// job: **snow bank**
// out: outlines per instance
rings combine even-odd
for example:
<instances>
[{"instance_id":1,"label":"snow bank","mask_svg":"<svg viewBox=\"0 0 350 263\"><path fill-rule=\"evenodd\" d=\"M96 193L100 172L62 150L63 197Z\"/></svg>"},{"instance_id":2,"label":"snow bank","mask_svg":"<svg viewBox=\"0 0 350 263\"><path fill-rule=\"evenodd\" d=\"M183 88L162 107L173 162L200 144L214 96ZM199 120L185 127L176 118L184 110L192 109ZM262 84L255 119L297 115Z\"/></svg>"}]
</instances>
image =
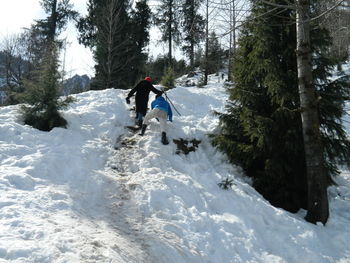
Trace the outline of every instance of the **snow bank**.
<instances>
[{"instance_id":1,"label":"snow bank","mask_svg":"<svg viewBox=\"0 0 350 263\"><path fill-rule=\"evenodd\" d=\"M344 171L336 180L339 185L329 188L331 216L326 226L309 224L303 218L305 211L294 214L273 207L256 192L241 174L239 169L228 164L224 156L212 147L206 135L214 130L217 124L213 111L223 111L227 96L221 83L215 83L216 78L211 78L211 83L204 88L188 87L178 87L168 92L169 97L181 115L174 112L174 121L168 125L168 134L171 143L165 146L160 143L159 123L152 121L143 137L128 131L124 126L133 124L133 114L125 103L127 91L115 90L91 91L76 95L76 102L62 112L69 124L68 129L57 128L49 132L42 132L22 124L18 118L16 106L0 107L0 262L136 262L178 263L227 262L337 262L341 263L350 262L350 174ZM176 154L177 148L172 139L201 140L197 150L188 154ZM226 177L233 178L232 190L222 190L216 185Z\"/></svg>"}]
</instances>

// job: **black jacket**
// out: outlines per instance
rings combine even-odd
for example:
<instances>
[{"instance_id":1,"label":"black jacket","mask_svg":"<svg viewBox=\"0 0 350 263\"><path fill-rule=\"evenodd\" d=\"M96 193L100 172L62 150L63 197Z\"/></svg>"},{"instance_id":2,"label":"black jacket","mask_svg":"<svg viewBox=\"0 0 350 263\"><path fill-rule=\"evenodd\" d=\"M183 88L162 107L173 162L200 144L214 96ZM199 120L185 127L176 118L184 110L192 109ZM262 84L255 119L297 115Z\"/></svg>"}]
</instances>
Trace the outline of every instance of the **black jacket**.
<instances>
[{"instance_id":1,"label":"black jacket","mask_svg":"<svg viewBox=\"0 0 350 263\"><path fill-rule=\"evenodd\" d=\"M129 99L136 91L135 100L136 108L136 112L144 115L147 113L147 109L150 91L158 95L161 95L162 93L161 91L156 89L150 82L146 80L142 80L129 92L128 97Z\"/></svg>"}]
</instances>

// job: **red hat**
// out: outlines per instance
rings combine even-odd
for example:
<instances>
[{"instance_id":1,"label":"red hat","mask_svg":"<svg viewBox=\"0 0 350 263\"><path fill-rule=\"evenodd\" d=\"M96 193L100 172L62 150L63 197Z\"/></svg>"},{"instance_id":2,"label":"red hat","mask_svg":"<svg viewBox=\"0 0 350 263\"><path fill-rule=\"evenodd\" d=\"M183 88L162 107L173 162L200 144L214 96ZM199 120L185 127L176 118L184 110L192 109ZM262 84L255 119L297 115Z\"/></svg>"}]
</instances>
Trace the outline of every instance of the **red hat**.
<instances>
[{"instance_id":1,"label":"red hat","mask_svg":"<svg viewBox=\"0 0 350 263\"><path fill-rule=\"evenodd\" d=\"M144 78L146 79L144 80L151 82L152 82L151 78L148 76Z\"/></svg>"}]
</instances>

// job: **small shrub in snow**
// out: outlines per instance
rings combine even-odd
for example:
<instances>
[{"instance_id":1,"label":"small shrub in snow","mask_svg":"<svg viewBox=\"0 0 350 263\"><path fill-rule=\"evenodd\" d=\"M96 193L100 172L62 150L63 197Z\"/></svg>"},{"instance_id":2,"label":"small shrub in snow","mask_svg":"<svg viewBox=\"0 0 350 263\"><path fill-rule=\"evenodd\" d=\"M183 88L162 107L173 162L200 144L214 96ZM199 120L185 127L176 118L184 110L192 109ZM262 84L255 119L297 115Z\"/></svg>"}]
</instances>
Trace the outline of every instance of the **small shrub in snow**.
<instances>
[{"instance_id":1,"label":"small shrub in snow","mask_svg":"<svg viewBox=\"0 0 350 263\"><path fill-rule=\"evenodd\" d=\"M228 177L225 179L224 179L219 183L218 184L219 187L224 190L227 190L231 188L233 184L233 179L229 179Z\"/></svg>"},{"instance_id":2,"label":"small shrub in snow","mask_svg":"<svg viewBox=\"0 0 350 263\"><path fill-rule=\"evenodd\" d=\"M165 73L165 74L162 78L161 83L165 88L165 90L167 90L171 89L175 87L175 75L173 69L169 67Z\"/></svg>"},{"instance_id":3,"label":"small shrub in snow","mask_svg":"<svg viewBox=\"0 0 350 263\"><path fill-rule=\"evenodd\" d=\"M198 147L198 145L202 142L199 140L193 139L189 141L190 140L186 140L181 138L179 140L173 139L173 141L177 146L176 154L184 153L186 155L190 152L195 152Z\"/></svg>"}]
</instances>

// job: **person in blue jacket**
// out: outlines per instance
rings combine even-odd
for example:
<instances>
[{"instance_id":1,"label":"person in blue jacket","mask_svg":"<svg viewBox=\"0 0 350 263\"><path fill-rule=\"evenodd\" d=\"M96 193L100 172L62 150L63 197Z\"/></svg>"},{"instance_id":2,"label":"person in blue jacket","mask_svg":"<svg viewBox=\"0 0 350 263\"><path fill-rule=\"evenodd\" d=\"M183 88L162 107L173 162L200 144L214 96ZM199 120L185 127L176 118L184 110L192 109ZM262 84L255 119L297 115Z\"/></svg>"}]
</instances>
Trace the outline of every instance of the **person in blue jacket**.
<instances>
[{"instance_id":1,"label":"person in blue jacket","mask_svg":"<svg viewBox=\"0 0 350 263\"><path fill-rule=\"evenodd\" d=\"M166 135L167 120L171 121L172 123L172 118L173 116L171 107L169 103L160 95L156 95L156 99L151 103L151 111L147 113L144 119L140 135L144 135L146 129L148 124L151 119L155 118L159 120L161 132L161 141L164 145L169 143Z\"/></svg>"}]
</instances>

